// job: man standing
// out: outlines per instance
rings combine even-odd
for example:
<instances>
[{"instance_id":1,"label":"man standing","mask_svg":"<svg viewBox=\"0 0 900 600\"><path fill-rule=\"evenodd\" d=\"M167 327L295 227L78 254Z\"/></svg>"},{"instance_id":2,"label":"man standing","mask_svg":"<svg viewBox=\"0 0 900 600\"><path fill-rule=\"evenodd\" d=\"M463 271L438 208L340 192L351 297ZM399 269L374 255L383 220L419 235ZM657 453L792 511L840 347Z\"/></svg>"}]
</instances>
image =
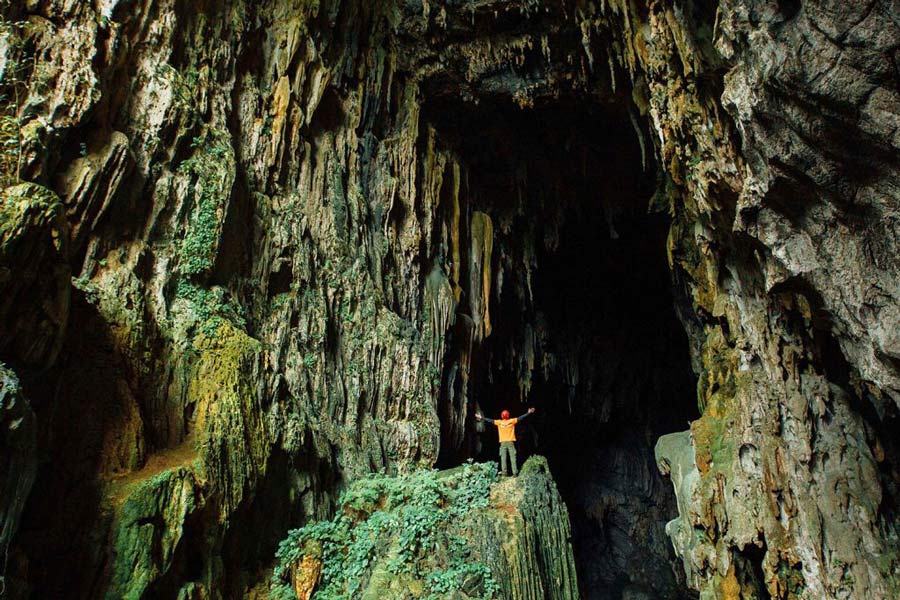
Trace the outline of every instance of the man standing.
<instances>
[{"instance_id":1,"label":"man standing","mask_svg":"<svg viewBox=\"0 0 900 600\"><path fill-rule=\"evenodd\" d=\"M518 471L516 449L515 444L516 440L515 429L515 425L535 412L535 408L529 408L526 413L519 417L510 419L510 414L508 410L501 411L501 418L497 420L483 417L480 413L475 413L475 418L479 421L483 420L488 423L496 426L498 430L500 445L500 454L501 470L503 475L507 476L507 457L511 465L513 476L517 476Z\"/></svg>"}]
</instances>

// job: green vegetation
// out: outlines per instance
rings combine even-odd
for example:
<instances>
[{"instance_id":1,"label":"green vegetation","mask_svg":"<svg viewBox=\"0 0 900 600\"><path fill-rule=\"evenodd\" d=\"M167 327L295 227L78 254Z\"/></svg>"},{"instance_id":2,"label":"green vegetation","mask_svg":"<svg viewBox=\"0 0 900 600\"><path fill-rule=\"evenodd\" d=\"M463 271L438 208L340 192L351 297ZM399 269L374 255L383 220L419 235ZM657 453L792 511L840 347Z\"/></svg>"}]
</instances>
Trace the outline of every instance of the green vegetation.
<instances>
[{"instance_id":1,"label":"green vegetation","mask_svg":"<svg viewBox=\"0 0 900 600\"><path fill-rule=\"evenodd\" d=\"M12 103L6 104L4 98L0 97L0 104L5 104L6 107L0 115L0 187L11 185L18 181L20 164L21 130L18 116L11 107Z\"/></svg>"},{"instance_id":2,"label":"green vegetation","mask_svg":"<svg viewBox=\"0 0 900 600\"><path fill-rule=\"evenodd\" d=\"M779 561L776 573L779 584L779 588L787 593L787 598L801 598L806 590L805 581L799 563L793 565L782 559Z\"/></svg>"},{"instance_id":3,"label":"green vegetation","mask_svg":"<svg viewBox=\"0 0 900 600\"><path fill-rule=\"evenodd\" d=\"M4 189L0 198L0 243L4 243L8 240L15 239L28 229L39 223L48 223L57 218L62 209L59 198L50 190L37 184L25 183Z\"/></svg>"},{"instance_id":4,"label":"green vegetation","mask_svg":"<svg viewBox=\"0 0 900 600\"><path fill-rule=\"evenodd\" d=\"M233 150L229 144L226 135L214 132L202 137L194 137L192 145L195 151L194 155L182 162L179 168L180 172L189 174L196 179L193 210L184 238L179 246L178 255L179 260L178 269L181 274L192 276L207 272L212 269L221 231L225 208L234 169L234 159Z\"/></svg>"},{"instance_id":5,"label":"green vegetation","mask_svg":"<svg viewBox=\"0 0 900 600\"><path fill-rule=\"evenodd\" d=\"M201 500L197 494L196 481L192 470L185 465L164 470L136 483L114 506L114 518L111 539L115 553L119 560L113 563L106 597L127 600L137 600L148 597L155 580L171 566L175 548L183 537L185 519L199 507Z\"/></svg>"},{"instance_id":6,"label":"green vegetation","mask_svg":"<svg viewBox=\"0 0 900 600\"><path fill-rule=\"evenodd\" d=\"M342 495L337 516L331 520L312 523L290 532L276 554L278 561L272 580L272 598L295 599L296 595L289 584L291 569L310 556L322 562L322 575L312 600L334 600L353 597L415 597L435 600L450 592L465 589L467 596L486 600L498 597L499 587L488 567L473 556L465 534L465 518L471 511L489 506L490 485L497 480L496 465L492 464L467 464L451 471L422 470L396 477L378 474L355 483ZM393 589L398 583L404 587L401 593Z\"/></svg>"},{"instance_id":7,"label":"green vegetation","mask_svg":"<svg viewBox=\"0 0 900 600\"><path fill-rule=\"evenodd\" d=\"M217 287L207 289L185 281L180 281L176 292L177 296L191 302L195 314L200 324L200 332L209 337L213 337L223 322L228 321L241 330L247 328L242 306L232 298L226 300L224 289Z\"/></svg>"},{"instance_id":8,"label":"green vegetation","mask_svg":"<svg viewBox=\"0 0 900 600\"><path fill-rule=\"evenodd\" d=\"M176 296L190 302L194 313L199 321L200 332L209 337L213 336L225 320L240 329L245 329L246 323L241 306L232 298L226 299L226 291L220 288L207 289L194 281L212 270L217 252L234 172L234 154L226 132L212 130L192 140L193 155L180 164L178 171L191 177L194 204L184 234L177 251L178 264L177 271L181 276L176 289Z\"/></svg>"}]
</instances>

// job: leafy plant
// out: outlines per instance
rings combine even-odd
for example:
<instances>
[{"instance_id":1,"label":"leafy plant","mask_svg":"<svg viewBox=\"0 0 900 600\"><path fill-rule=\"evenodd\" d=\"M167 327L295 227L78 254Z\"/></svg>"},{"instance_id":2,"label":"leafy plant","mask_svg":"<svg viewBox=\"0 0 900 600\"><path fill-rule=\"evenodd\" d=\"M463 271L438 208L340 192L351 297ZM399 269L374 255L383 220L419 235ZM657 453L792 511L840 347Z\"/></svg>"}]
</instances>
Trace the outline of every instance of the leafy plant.
<instances>
[{"instance_id":1,"label":"leafy plant","mask_svg":"<svg viewBox=\"0 0 900 600\"><path fill-rule=\"evenodd\" d=\"M467 588L467 592L485 600L497 597L500 588L487 566L474 559L460 528L464 516L472 510L488 506L490 487L497 477L495 464L468 464L449 473L423 470L400 476L390 476L380 473L354 483L340 498L338 515L333 520L315 522L291 531L280 545L276 555L278 562L272 581L273 597L296 598L288 583L291 568L311 552L322 562L322 580L312 600L326 600L353 597L377 576L375 572L383 568L394 577L402 577L423 582L421 597L431 600L451 591Z\"/></svg>"},{"instance_id":2,"label":"leafy plant","mask_svg":"<svg viewBox=\"0 0 900 600\"><path fill-rule=\"evenodd\" d=\"M180 281L176 290L176 295L190 302L200 324L200 330L206 337L213 337L223 322L227 320L240 329L247 328L242 306L232 298L225 300L225 291L221 288L207 289L186 281Z\"/></svg>"},{"instance_id":3,"label":"leafy plant","mask_svg":"<svg viewBox=\"0 0 900 600\"><path fill-rule=\"evenodd\" d=\"M194 187L195 206L184 237L178 251L179 262L178 267L179 272L188 276L197 275L208 271L212 268L220 232L220 226L224 216L225 201L230 190L225 189L229 182L234 160L233 151L225 135L213 133L203 137L194 137L192 147L195 151L192 156L181 163L178 171L191 175L195 182Z\"/></svg>"}]
</instances>

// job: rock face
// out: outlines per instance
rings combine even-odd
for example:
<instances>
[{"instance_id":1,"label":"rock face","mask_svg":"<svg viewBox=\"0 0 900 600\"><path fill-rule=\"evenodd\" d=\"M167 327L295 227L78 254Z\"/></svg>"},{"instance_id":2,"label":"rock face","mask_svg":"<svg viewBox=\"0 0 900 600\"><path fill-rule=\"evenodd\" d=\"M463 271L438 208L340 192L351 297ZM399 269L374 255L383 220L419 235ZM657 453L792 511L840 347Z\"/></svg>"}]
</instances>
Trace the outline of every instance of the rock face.
<instances>
[{"instance_id":1,"label":"rock face","mask_svg":"<svg viewBox=\"0 0 900 600\"><path fill-rule=\"evenodd\" d=\"M273 579L273 595L297 598L322 597L398 598L507 598L511 600L574 600L579 598L567 511L557 491L545 459L535 455L525 462L518 477L498 481L496 464L467 464L449 471L423 471L399 477L377 476L355 482L342 497L335 519L311 524L291 532L279 549L279 563Z\"/></svg>"},{"instance_id":2,"label":"rock face","mask_svg":"<svg viewBox=\"0 0 900 600\"><path fill-rule=\"evenodd\" d=\"M523 465L517 477L504 479L491 487L490 502L484 510L468 516L473 532L472 541L499 583L501 597L513 599L542 599L563 600L580 598L570 538L569 514L558 493L545 459L539 456L532 456Z\"/></svg>"},{"instance_id":3,"label":"rock face","mask_svg":"<svg viewBox=\"0 0 900 600\"><path fill-rule=\"evenodd\" d=\"M23 497L37 471L28 501L0 499L6 578L15 597L241 598L258 588L287 529L332 516L341 489L372 471L401 472L493 454L490 436L478 432L471 414L537 403L539 412L520 445L546 453L573 516L573 537L582 593L589 598L680 597L690 588L705 598L894 598L899 596L900 270L897 223L900 182L900 28L895 0L456 1L276 0L214 2L30 0L0 3L0 347L3 423L2 488ZM655 471L655 459L676 486L674 497ZM667 526L678 558L669 555L662 524Z\"/></svg>"},{"instance_id":4,"label":"rock face","mask_svg":"<svg viewBox=\"0 0 900 600\"><path fill-rule=\"evenodd\" d=\"M0 364L0 447L3 451L0 461L0 480L3 492L0 504L0 550L4 557L8 556L9 546L17 530L22 511L34 480L37 464L35 441L36 435L35 416L27 400L22 396L18 381L13 373ZM4 574L0 574L0 590L15 589L17 582L7 582Z\"/></svg>"}]
</instances>

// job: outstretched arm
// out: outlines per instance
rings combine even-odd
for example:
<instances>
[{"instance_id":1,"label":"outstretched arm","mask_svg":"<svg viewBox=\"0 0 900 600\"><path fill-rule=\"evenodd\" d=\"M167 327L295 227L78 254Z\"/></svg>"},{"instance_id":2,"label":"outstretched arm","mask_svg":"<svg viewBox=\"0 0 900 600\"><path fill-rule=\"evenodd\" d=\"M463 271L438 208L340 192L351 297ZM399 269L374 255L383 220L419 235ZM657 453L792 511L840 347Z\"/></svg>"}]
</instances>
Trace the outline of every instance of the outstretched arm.
<instances>
[{"instance_id":1,"label":"outstretched arm","mask_svg":"<svg viewBox=\"0 0 900 600\"><path fill-rule=\"evenodd\" d=\"M528 409L526 413L516 419L519 421L523 421L522 420L528 417L535 412L535 407L534 409L533 407Z\"/></svg>"},{"instance_id":2,"label":"outstretched arm","mask_svg":"<svg viewBox=\"0 0 900 600\"><path fill-rule=\"evenodd\" d=\"M479 413L475 412L475 419L479 421L484 421L490 424L494 424L494 420L489 418L484 417Z\"/></svg>"}]
</instances>

